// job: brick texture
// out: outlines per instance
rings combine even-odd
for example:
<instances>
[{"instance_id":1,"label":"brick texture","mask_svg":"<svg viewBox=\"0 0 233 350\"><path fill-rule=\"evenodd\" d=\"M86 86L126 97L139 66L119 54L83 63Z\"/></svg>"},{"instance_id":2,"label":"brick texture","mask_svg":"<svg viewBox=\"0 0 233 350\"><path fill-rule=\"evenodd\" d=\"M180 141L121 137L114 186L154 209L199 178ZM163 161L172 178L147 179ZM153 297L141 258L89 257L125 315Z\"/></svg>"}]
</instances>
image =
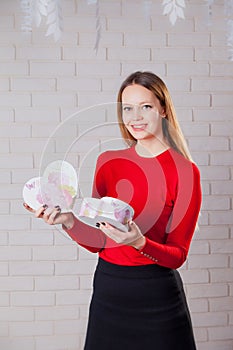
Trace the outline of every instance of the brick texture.
<instances>
[{"instance_id":1,"label":"brick texture","mask_svg":"<svg viewBox=\"0 0 233 350\"><path fill-rule=\"evenodd\" d=\"M179 19L174 27L170 23L168 17L162 15L161 1L152 1L149 15L145 13L142 0L99 0L101 35L98 52L94 50L96 35L95 4L87 4L87 0L62 0L64 30L60 40L55 42L52 36L45 36L46 24L27 33L21 31L22 14L17 0L1 0L0 5L0 210L0 348L4 350L82 350L92 287L92 279L97 257L82 248L62 234L61 230L50 227L35 219L25 211L22 205L22 186L30 178L39 175L41 161L48 157L51 161L66 156L76 167L81 166L80 179L80 194L89 194L96 156L99 151L120 145L118 128L110 124L116 122L115 105L117 91L123 79L135 70L150 70L162 77L171 92L180 122L194 159L201 171L203 198L199 227L194 236L187 262L180 270L182 276L193 321L198 350L233 350L233 136L233 63L228 58L229 54L226 42L226 24L224 20L224 0L219 0L212 5L211 23L207 25L207 3L195 0L186 1L185 20Z\"/></svg>"}]
</instances>

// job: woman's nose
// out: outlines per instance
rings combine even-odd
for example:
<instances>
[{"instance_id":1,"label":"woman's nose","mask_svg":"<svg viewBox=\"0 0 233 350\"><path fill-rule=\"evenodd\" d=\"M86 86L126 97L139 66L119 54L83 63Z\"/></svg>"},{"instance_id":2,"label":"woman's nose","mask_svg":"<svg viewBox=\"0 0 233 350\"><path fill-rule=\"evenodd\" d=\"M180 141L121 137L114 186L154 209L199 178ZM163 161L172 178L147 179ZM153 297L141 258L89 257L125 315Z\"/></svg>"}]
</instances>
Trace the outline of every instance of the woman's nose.
<instances>
[{"instance_id":1,"label":"woman's nose","mask_svg":"<svg viewBox=\"0 0 233 350\"><path fill-rule=\"evenodd\" d=\"M143 116L141 112L141 108L139 106L135 106L133 110L133 112L132 119L135 120L139 120L143 119Z\"/></svg>"}]
</instances>

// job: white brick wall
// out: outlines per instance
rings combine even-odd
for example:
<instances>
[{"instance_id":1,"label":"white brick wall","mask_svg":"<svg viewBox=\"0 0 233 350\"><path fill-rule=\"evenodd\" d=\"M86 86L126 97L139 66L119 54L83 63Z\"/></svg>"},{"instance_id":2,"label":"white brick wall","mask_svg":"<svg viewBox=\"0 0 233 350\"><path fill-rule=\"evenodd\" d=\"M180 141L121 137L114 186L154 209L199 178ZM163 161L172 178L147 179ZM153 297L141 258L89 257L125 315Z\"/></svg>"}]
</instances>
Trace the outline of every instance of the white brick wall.
<instances>
[{"instance_id":1,"label":"white brick wall","mask_svg":"<svg viewBox=\"0 0 233 350\"><path fill-rule=\"evenodd\" d=\"M204 196L199 227L192 243L188 260L181 270L189 303L199 350L233 350L233 140L232 136L233 128L233 63L228 60L224 19L224 0L219 0L213 7L212 26L206 26L207 6L204 0L186 0L185 20L178 20L176 26L171 26L167 17L162 17L162 1L152 0L150 21L144 16L143 0L100 0L100 7L102 31L98 54L93 50L96 38L95 27L95 5L87 5L86 0L63 0L64 31L60 40L55 44L53 37L45 37L46 27L35 28L29 33L21 33L21 14L18 0L1 0L0 8L0 209L0 349L5 350L82 350L96 257L63 236L59 230L48 227L28 215L22 207L22 186L27 179L38 175L42 153L49 136L58 127L57 131L47 148L45 156L52 160L63 156L68 149L68 157L76 166L82 162L89 151L93 149L85 162L80 179L83 193L89 192L95 158L98 150L108 147L103 141L119 136L117 131L110 132L108 126L91 130L95 124L115 121L114 112L105 113L103 108L96 107L67 119L75 112L98 104L115 102L117 91L122 80L135 70L151 70L163 78L171 91L181 124L194 158L201 171L203 192Z\"/></svg>"}]
</instances>

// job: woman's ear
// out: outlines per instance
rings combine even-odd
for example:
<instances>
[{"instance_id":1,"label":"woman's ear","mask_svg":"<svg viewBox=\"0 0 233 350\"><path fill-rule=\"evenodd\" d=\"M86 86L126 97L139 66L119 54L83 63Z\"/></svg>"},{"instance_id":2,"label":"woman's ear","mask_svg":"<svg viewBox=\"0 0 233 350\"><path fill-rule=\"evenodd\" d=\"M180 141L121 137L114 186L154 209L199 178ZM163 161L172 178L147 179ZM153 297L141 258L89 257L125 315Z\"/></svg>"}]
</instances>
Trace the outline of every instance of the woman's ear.
<instances>
[{"instance_id":1,"label":"woman's ear","mask_svg":"<svg viewBox=\"0 0 233 350\"><path fill-rule=\"evenodd\" d=\"M162 109L162 110L160 114L162 118L166 118L166 113L165 109Z\"/></svg>"},{"instance_id":2,"label":"woman's ear","mask_svg":"<svg viewBox=\"0 0 233 350\"><path fill-rule=\"evenodd\" d=\"M166 118L166 106L163 106L160 101L160 105L158 109L160 116L164 118L165 116Z\"/></svg>"}]
</instances>

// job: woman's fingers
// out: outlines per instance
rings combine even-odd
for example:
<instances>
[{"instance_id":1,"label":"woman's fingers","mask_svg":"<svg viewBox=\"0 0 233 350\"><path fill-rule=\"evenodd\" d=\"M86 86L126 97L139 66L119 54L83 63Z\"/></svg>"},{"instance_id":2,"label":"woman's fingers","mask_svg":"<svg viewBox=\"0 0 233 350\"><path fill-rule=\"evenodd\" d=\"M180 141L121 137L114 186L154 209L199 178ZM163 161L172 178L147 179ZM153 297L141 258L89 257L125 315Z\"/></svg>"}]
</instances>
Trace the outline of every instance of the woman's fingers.
<instances>
[{"instance_id":1,"label":"woman's fingers","mask_svg":"<svg viewBox=\"0 0 233 350\"><path fill-rule=\"evenodd\" d=\"M67 213L61 213L61 209L60 206L55 206L54 208L50 208L46 205L41 206L39 209L35 210L26 204L28 203L23 203L24 208L30 212L33 213L36 218L42 218L44 222L50 225L62 224L69 229L74 226L74 216L71 212Z\"/></svg>"},{"instance_id":2,"label":"woman's fingers","mask_svg":"<svg viewBox=\"0 0 233 350\"><path fill-rule=\"evenodd\" d=\"M98 227L99 227L103 233L104 233L111 239L118 243L122 243L123 239L124 241L124 237L125 233L122 231L113 226L106 222L100 222Z\"/></svg>"},{"instance_id":3,"label":"woman's fingers","mask_svg":"<svg viewBox=\"0 0 233 350\"><path fill-rule=\"evenodd\" d=\"M61 212L61 208L58 206L52 209L48 209L48 207L46 204L40 207L39 209L35 210L33 209L25 203L23 203L25 209L32 213L34 213L34 216L37 218L43 218L43 220L47 223L51 225L55 223L55 220L57 217Z\"/></svg>"},{"instance_id":4,"label":"woman's fingers","mask_svg":"<svg viewBox=\"0 0 233 350\"><path fill-rule=\"evenodd\" d=\"M31 208L31 207L26 204L28 203L23 203L24 208L29 211L33 213L35 212L35 210Z\"/></svg>"},{"instance_id":5,"label":"woman's fingers","mask_svg":"<svg viewBox=\"0 0 233 350\"><path fill-rule=\"evenodd\" d=\"M129 222L128 220L128 227L129 231L140 231L139 227L137 225L134 221L130 220Z\"/></svg>"},{"instance_id":6,"label":"woman's fingers","mask_svg":"<svg viewBox=\"0 0 233 350\"><path fill-rule=\"evenodd\" d=\"M134 221L129 221L128 224L128 228L129 226L128 232L125 232L120 230L106 222L104 222L98 223L97 227L99 227L108 237L112 239L116 242L122 244L130 245L136 241L143 237L143 236L139 228Z\"/></svg>"},{"instance_id":7,"label":"woman's fingers","mask_svg":"<svg viewBox=\"0 0 233 350\"><path fill-rule=\"evenodd\" d=\"M43 217L44 219L45 210L48 208L47 205L44 205L42 206L33 213L35 213L35 217L37 218L41 218Z\"/></svg>"},{"instance_id":8,"label":"woman's fingers","mask_svg":"<svg viewBox=\"0 0 233 350\"><path fill-rule=\"evenodd\" d=\"M53 225L59 222L56 222L57 217L59 216L61 212L61 208L58 206L56 206L56 207L47 213L47 212L46 210L43 216L44 217L44 221L48 223L49 225Z\"/></svg>"},{"instance_id":9,"label":"woman's fingers","mask_svg":"<svg viewBox=\"0 0 233 350\"><path fill-rule=\"evenodd\" d=\"M35 217L40 218L42 218L45 210L46 210L47 206L45 205L41 207L37 210L32 209L27 203L23 203L24 208L35 215Z\"/></svg>"}]
</instances>

